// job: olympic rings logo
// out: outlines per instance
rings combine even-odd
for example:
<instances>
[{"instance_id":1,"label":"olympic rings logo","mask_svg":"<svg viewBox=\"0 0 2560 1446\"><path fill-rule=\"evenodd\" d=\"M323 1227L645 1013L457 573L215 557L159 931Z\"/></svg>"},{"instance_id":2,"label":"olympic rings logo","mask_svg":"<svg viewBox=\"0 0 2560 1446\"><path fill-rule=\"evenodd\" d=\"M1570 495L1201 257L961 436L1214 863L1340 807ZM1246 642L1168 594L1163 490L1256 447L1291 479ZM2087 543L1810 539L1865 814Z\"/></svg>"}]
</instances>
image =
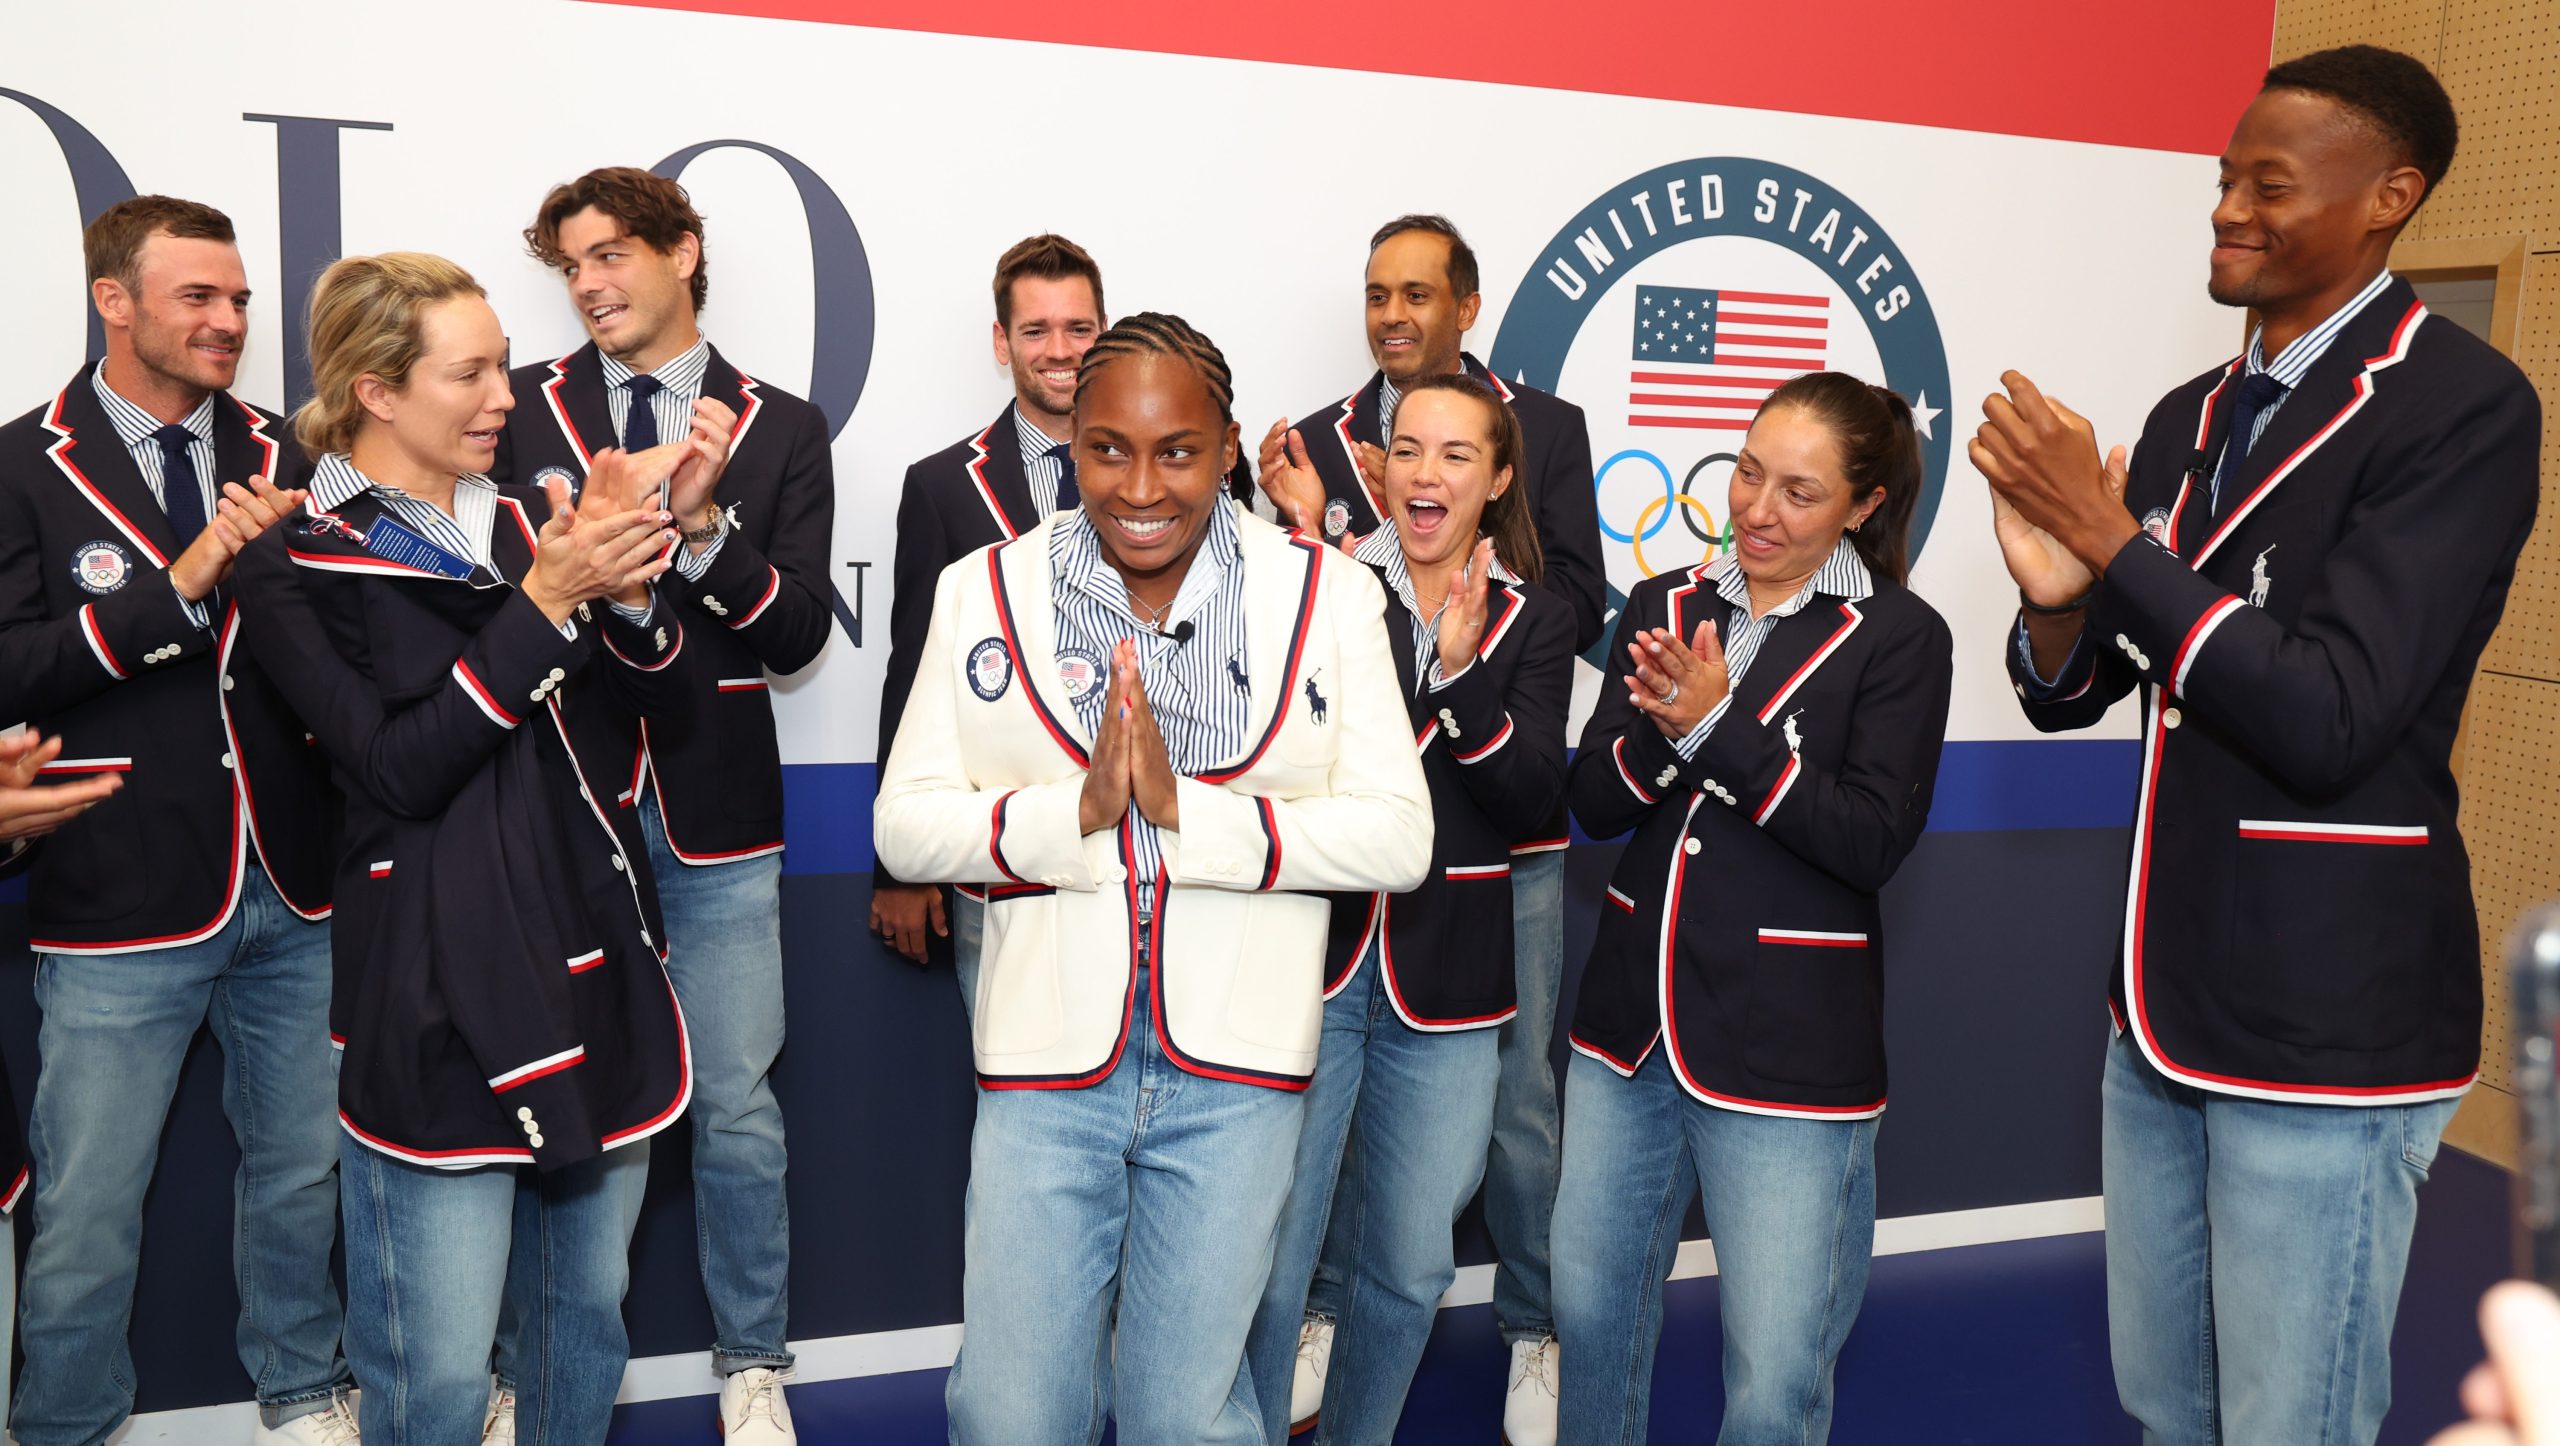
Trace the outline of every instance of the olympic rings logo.
<instances>
[{"instance_id":1,"label":"olympic rings logo","mask_svg":"<svg viewBox=\"0 0 2560 1446\"><path fill-rule=\"evenodd\" d=\"M1600 530L1612 540L1629 545L1638 569L1645 578L1661 572L1646 559L1643 545L1670 524L1672 516L1677 514L1689 533L1704 549L1701 561L1710 561L1732 546L1730 522L1720 531L1710 507L1690 491L1699 477L1711 464L1736 462L1735 453L1713 453L1694 463L1681 481L1674 483L1670 468L1654 453L1633 447L1613 454L1594 470L1594 488L1599 492L1613 468L1623 462L1639 462L1653 468L1661 479L1662 494L1648 499L1638 513L1630 532L1614 527L1605 514L1598 518Z\"/></svg>"}]
</instances>

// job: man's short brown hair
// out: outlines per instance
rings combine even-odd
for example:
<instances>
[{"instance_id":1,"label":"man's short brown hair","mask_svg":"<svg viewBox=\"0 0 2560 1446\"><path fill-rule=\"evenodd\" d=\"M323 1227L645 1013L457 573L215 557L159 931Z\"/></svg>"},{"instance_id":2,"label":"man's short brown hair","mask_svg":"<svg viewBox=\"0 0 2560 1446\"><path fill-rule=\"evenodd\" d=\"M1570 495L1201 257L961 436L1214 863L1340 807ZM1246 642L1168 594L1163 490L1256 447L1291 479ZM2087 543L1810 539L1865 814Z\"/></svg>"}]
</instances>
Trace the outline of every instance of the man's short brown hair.
<instances>
[{"instance_id":1,"label":"man's short brown hair","mask_svg":"<svg viewBox=\"0 0 2560 1446\"><path fill-rule=\"evenodd\" d=\"M542 201L534 223L523 232L528 251L546 265L559 270L570 262L558 243L560 226L569 218L590 207L615 220L625 233L663 253L671 253L685 234L694 235L698 245L697 263L690 282L692 305L699 314L707 303L707 248L703 248L704 222L680 183L639 168L615 166L596 169L568 183L555 186Z\"/></svg>"},{"instance_id":2,"label":"man's short brown hair","mask_svg":"<svg viewBox=\"0 0 2560 1446\"><path fill-rule=\"evenodd\" d=\"M1009 328L1012 306L1011 285L1025 276L1055 281L1080 276L1090 284L1098 323L1105 315L1102 281L1098 266L1084 248L1061 236L1044 232L1017 242L1001 256L992 281L998 325Z\"/></svg>"},{"instance_id":3,"label":"man's short brown hair","mask_svg":"<svg viewBox=\"0 0 2560 1446\"><path fill-rule=\"evenodd\" d=\"M88 280L113 278L129 293L138 291L140 254L146 241L161 233L179 239L204 239L237 244L233 224L224 213L200 203L159 195L143 195L126 199L108 208L84 229L83 241Z\"/></svg>"}]
</instances>

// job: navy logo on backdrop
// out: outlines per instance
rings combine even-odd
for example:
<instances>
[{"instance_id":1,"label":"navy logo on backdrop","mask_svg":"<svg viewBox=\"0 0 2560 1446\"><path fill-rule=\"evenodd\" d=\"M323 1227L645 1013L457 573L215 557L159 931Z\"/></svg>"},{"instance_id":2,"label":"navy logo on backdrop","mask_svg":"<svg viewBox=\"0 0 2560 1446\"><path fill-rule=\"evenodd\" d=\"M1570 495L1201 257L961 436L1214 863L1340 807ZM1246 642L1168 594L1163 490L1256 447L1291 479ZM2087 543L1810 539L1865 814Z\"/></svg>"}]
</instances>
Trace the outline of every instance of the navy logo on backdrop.
<instances>
[{"instance_id":1,"label":"navy logo on backdrop","mask_svg":"<svg viewBox=\"0 0 2560 1446\"><path fill-rule=\"evenodd\" d=\"M990 636L973 647L967 661L968 678L973 691L984 701L996 701L1005 693L1011 681L1012 667L1010 655L1002 638L998 636Z\"/></svg>"},{"instance_id":2,"label":"navy logo on backdrop","mask_svg":"<svg viewBox=\"0 0 2560 1446\"><path fill-rule=\"evenodd\" d=\"M75 550L72 563L73 577L84 590L96 595L105 595L123 587L131 572L130 554L119 545L101 539L83 544Z\"/></svg>"},{"instance_id":3,"label":"navy logo on backdrop","mask_svg":"<svg viewBox=\"0 0 2560 1446\"><path fill-rule=\"evenodd\" d=\"M1949 463L1951 428L1942 422L1951 390L1944 341L1930 301L1908 258L1877 218L1829 183L1793 167L1747 156L1686 159L1647 171L1608 189L1559 230L1515 289L1487 363L1499 377L1558 393L1582 406L1590 428L1612 613L1641 578L1696 566L1730 544L1725 487L1751 417L1769 393L1790 376L1818 370L1841 370L1891 387L1910 401L1922 441L1925 475L1911 530L1915 558L1930 530Z\"/></svg>"}]
</instances>

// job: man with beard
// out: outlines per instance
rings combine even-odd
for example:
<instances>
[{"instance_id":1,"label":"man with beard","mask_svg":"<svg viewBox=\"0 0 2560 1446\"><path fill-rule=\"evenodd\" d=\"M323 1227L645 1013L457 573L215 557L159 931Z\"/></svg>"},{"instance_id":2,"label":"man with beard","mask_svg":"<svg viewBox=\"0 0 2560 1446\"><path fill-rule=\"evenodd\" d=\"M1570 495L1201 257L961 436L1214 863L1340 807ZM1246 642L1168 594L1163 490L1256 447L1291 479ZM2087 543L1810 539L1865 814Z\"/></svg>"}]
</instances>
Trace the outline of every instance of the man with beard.
<instances>
[{"instance_id":1,"label":"man with beard","mask_svg":"<svg viewBox=\"0 0 2560 1446\"><path fill-rule=\"evenodd\" d=\"M128 1342L146 1194L181 1063L198 1030L209 1023L224 1055L224 1104L240 1142L235 1245L241 1362L256 1384L259 1442L340 1443L355 1439L330 1258L337 1225L337 1129L328 1028L331 896L338 808L323 756L237 639L229 576L238 552L301 505L305 461L276 417L230 395L248 325L249 289L230 220L200 203L143 195L107 209L83 235L92 300L105 324L106 356L0 432L0 716L60 735L47 780L120 775L127 783L38 845L27 900L42 1023L30 1138L36 1227L21 1293L25 1363L9 1426L22 1446L81 1446L106 1438L132 1410L134 1373Z\"/></svg>"}]
</instances>

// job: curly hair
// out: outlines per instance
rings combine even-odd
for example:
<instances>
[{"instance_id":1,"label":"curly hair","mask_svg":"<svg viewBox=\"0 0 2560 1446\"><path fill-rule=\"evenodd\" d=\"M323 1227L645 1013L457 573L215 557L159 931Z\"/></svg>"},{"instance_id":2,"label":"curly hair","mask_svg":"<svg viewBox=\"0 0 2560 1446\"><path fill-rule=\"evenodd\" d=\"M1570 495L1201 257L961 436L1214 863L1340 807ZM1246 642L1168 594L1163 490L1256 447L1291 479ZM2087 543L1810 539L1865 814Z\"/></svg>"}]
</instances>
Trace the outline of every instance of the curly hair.
<instances>
[{"instance_id":1,"label":"curly hair","mask_svg":"<svg viewBox=\"0 0 2560 1446\"><path fill-rule=\"evenodd\" d=\"M1217 346L1178 316L1164 313L1144 312L1125 317L1102 334L1085 354L1078 370L1077 402L1101 369L1124 356L1146 354L1178 356L1191 364L1218 407L1222 425L1232 421L1233 382L1228 364Z\"/></svg>"},{"instance_id":2,"label":"curly hair","mask_svg":"<svg viewBox=\"0 0 2560 1446\"><path fill-rule=\"evenodd\" d=\"M2384 140L2397 157L2421 171L2430 197L2452 164L2458 142L2458 120L2448 93L2425 64L2407 54L2368 45L2353 45L2312 53L2274 66L2265 75L2262 90L2295 90L2325 97L2352 111Z\"/></svg>"},{"instance_id":3,"label":"curly hair","mask_svg":"<svg viewBox=\"0 0 2560 1446\"><path fill-rule=\"evenodd\" d=\"M618 222L626 233L662 253L672 252L685 234L691 234L697 241L697 258L690 284L692 304L697 315L707 306L707 249L704 245L704 222L681 183L639 168L618 166L595 169L571 182L555 186L542 201L533 224L522 232L529 253L547 266L560 270L571 260L559 246L559 228L569 218L591 207Z\"/></svg>"}]
</instances>

